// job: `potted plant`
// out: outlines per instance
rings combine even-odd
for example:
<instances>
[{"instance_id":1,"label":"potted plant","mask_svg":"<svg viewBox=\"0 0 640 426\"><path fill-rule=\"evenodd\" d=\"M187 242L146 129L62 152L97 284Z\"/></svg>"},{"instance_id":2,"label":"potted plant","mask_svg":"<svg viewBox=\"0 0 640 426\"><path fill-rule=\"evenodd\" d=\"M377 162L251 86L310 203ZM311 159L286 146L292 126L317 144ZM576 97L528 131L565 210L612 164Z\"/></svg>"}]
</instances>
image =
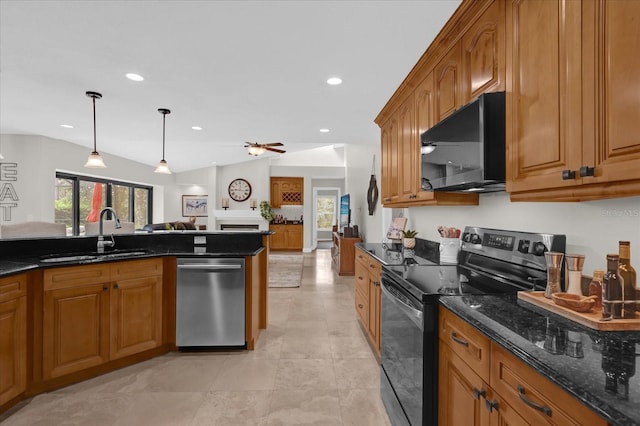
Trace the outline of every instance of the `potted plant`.
<instances>
[{"instance_id":1,"label":"potted plant","mask_svg":"<svg viewBox=\"0 0 640 426\"><path fill-rule=\"evenodd\" d=\"M274 218L271 206L270 206L269 202L263 200L260 204L260 209L261 215L267 222L271 222Z\"/></svg>"},{"instance_id":2,"label":"potted plant","mask_svg":"<svg viewBox=\"0 0 640 426\"><path fill-rule=\"evenodd\" d=\"M403 238L402 241L404 247L407 248L411 249L415 247L416 242L415 237L418 233L418 232L414 230L409 229L407 230L403 230L402 233Z\"/></svg>"}]
</instances>

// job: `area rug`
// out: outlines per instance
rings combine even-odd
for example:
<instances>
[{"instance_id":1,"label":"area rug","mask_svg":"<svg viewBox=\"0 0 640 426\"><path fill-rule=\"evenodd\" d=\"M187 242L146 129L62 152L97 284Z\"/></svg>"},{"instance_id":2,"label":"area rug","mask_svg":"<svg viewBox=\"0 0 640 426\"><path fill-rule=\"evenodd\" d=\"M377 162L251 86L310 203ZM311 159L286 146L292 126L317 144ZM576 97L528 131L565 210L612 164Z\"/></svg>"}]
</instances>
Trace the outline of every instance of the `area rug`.
<instances>
[{"instance_id":1,"label":"area rug","mask_svg":"<svg viewBox=\"0 0 640 426\"><path fill-rule=\"evenodd\" d=\"M269 287L282 288L286 288L299 287L301 283L304 255L269 254Z\"/></svg>"}]
</instances>

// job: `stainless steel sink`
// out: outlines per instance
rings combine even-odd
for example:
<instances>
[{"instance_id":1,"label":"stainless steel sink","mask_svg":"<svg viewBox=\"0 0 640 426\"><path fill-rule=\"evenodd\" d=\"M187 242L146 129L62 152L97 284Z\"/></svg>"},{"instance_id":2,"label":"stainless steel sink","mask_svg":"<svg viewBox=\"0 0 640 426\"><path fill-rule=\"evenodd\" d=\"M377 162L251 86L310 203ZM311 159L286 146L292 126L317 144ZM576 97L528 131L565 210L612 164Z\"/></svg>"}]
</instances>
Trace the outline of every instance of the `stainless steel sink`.
<instances>
[{"instance_id":1,"label":"stainless steel sink","mask_svg":"<svg viewBox=\"0 0 640 426\"><path fill-rule=\"evenodd\" d=\"M101 253L94 253L78 255L72 255L48 257L44 257L40 259L40 263L57 263L76 262L97 261L138 256L148 254L149 252L145 250L123 250L125 251L120 251Z\"/></svg>"},{"instance_id":2,"label":"stainless steel sink","mask_svg":"<svg viewBox=\"0 0 640 426\"><path fill-rule=\"evenodd\" d=\"M77 262L93 260L97 259L97 256L91 255L71 255L69 256L47 257L40 260L43 263L52 263L73 262Z\"/></svg>"}]
</instances>

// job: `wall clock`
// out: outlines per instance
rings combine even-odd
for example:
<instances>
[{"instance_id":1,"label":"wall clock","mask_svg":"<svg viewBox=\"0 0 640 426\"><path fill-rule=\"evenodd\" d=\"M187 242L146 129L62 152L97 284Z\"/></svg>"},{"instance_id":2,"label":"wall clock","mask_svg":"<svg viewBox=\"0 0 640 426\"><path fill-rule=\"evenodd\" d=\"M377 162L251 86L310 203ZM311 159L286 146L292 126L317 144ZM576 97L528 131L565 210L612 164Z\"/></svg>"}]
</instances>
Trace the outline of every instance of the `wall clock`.
<instances>
[{"instance_id":1,"label":"wall clock","mask_svg":"<svg viewBox=\"0 0 640 426\"><path fill-rule=\"evenodd\" d=\"M239 202L246 201L250 197L252 190L250 183L244 179L239 178L233 180L229 185L228 190L229 196L234 200Z\"/></svg>"}]
</instances>

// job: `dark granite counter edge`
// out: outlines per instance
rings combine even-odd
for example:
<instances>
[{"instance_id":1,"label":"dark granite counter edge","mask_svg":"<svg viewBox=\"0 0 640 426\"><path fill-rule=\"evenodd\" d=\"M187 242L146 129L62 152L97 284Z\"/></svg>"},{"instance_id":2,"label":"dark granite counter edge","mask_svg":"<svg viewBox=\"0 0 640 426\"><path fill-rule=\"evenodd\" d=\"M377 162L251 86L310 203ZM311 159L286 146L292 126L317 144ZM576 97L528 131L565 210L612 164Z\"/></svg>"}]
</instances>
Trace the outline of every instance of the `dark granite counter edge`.
<instances>
[{"instance_id":1,"label":"dark granite counter edge","mask_svg":"<svg viewBox=\"0 0 640 426\"><path fill-rule=\"evenodd\" d=\"M455 299L450 297L440 298L440 304L470 324L524 363L574 397L607 421L616 425L637 425L637 419L630 419L615 407L599 399L595 398L588 392L568 380L524 350L519 347L497 330L501 330L505 335L511 334L514 338L520 338L505 327L470 308L465 309L451 302Z\"/></svg>"}]
</instances>

